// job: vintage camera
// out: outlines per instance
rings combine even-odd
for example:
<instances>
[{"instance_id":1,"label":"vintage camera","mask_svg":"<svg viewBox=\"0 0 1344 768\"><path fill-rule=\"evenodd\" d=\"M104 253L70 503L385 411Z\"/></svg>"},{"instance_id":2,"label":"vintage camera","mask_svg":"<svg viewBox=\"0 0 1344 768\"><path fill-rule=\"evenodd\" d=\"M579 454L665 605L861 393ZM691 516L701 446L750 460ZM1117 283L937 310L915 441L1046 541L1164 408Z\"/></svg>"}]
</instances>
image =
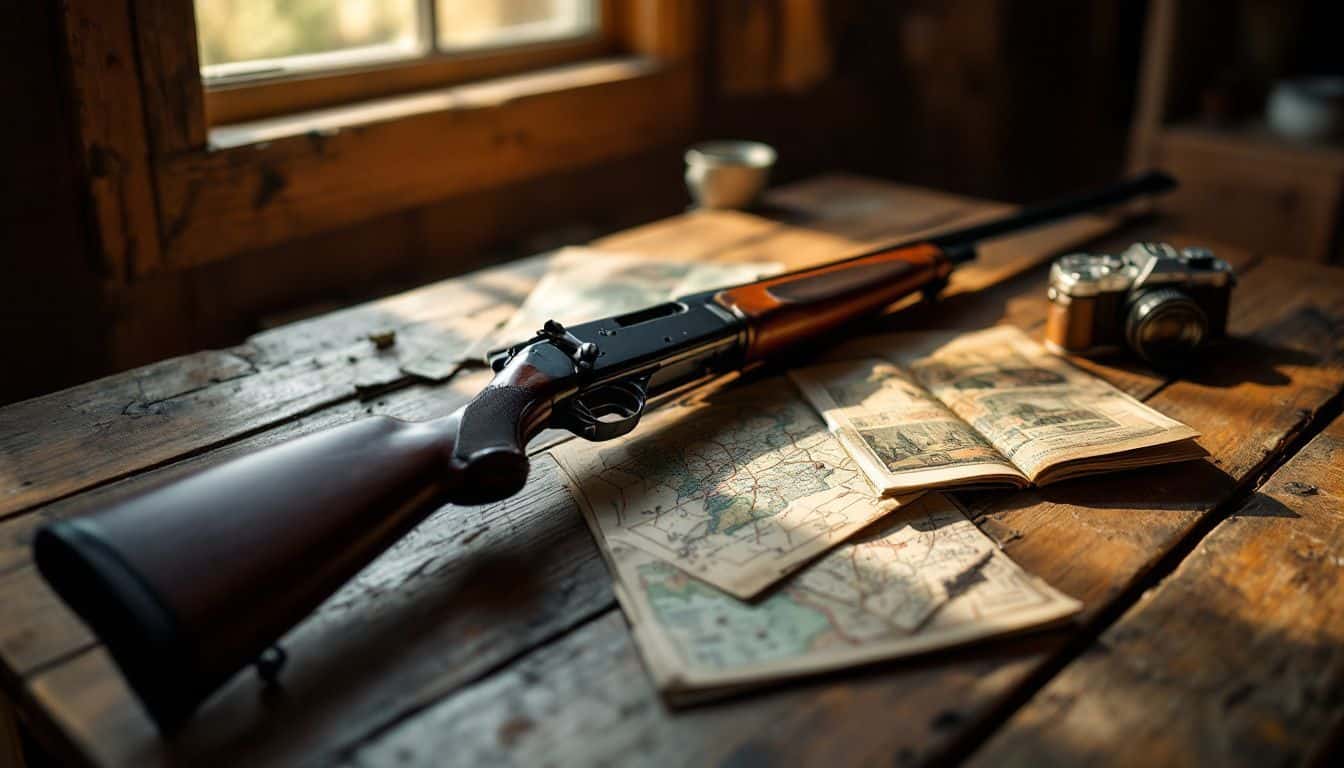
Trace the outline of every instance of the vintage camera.
<instances>
[{"instance_id":1,"label":"vintage camera","mask_svg":"<svg viewBox=\"0 0 1344 768\"><path fill-rule=\"evenodd\" d=\"M1055 352L1082 355L1104 354L1127 347L1158 368L1178 368L1190 359L1192 352L1204 342L1225 335L1230 295L1235 279L1231 266L1204 247L1179 249L1164 243L1135 243L1117 257L1105 254L1070 254L1057 259L1050 270L1049 301L1045 343Z\"/></svg>"}]
</instances>

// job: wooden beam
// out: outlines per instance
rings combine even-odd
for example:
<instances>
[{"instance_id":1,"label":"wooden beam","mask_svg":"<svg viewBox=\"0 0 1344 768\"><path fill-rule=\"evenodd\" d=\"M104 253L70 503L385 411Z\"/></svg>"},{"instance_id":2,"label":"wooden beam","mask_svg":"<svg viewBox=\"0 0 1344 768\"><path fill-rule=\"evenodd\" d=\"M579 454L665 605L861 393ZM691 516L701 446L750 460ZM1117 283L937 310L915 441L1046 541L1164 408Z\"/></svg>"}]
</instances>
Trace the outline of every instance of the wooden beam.
<instances>
[{"instance_id":1,"label":"wooden beam","mask_svg":"<svg viewBox=\"0 0 1344 768\"><path fill-rule=\"evenodd\" d=\"M136 40L127 3L104 0L67 0L63 15L63 31L78 138L104 270L110 279L122 281L162 266L158 230L158 219L148 155L149 147L137 67Z\"/></svg>"},{"instance_id":2,"label":"wooden beam","mask_svg":"<svg viewBox=\"0 0 1344 768\"><path fill-rule=\"evenodd\" d=\"M17 716L13 706L4 694L0 694L0 765L9 766L13 768L23 768L26 764Z\"/></svg>"},{"instance_id":3,"label":"wooden beam","mask_svg":"<svg viewBox=\"0 0 1344 768\"><path fill-rule=\"evenodd\" d=\"M212 140L227 147L166 158L157 167L167 260L176 267L198 264L467 192L635 153L652 146L683 140L690 133L691 79L685 70L641 59L616 59L303 115L296 118L234 127L214 133Z\"/></svg>"},{"instance_id":4,"label":"wooden beam","mask_svg":"<svg viewBox=\"0 0 1344 768\"><path fill-rule=\"evenodd\" d=\"M206 148L206 126L203 86L200 73L194 7L192 2L165 2L161 0L133 0L132 10L140 57L140 67L148 131L155 155L162 155Z\"/></svg>"},{"instance_id":5,"label":"wooden beam","mask_svg":"<svg viewBox=\"0 0 1344 768\"><path fill-rule=\"evenodd\" d=\"M1133 174L1151 168L1156 160L1155 142L1165 119L1178 17L1176 0L1151 0L1148 6L1134 115L1131 126L1128 167Z\"/></svg>"},{"instance_id":6,"label":"wooden beam","mask_svg":"<svg viewBox=\"0 0 1344 768\"><path fill-rule=\"evenodd\" d=\"M659 59L668 62L685 62L692 59L701 46L699 20L705 12L703 0L627 0L619 4L619 11L622 15L620 33L625 48L633 53Z\"/></svg>"}]
</instances>

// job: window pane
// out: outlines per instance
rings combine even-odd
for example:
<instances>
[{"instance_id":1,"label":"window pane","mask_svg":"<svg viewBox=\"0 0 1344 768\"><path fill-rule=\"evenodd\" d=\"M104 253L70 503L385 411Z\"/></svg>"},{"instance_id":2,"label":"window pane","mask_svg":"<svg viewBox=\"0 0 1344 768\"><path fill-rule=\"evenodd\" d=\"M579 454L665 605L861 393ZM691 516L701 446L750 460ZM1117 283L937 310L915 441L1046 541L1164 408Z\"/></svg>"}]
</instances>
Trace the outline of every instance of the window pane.
<instances>
[{"instance_id":1,"label":"window pane","mask_svg":"<svg viewBox=\"0 0 1344 768\"><path fill-rule=\"evenodd\" d=\"M437 0L436 15L439 48L448 51L497 46L578 37L595 32L598 26L597 0Z\"/></svg>"},{"instance_id":2,"label":"window pane","mask_svg":"<svg viewBox=\"0 0 1344 768\"><path fill-rule=\"evenodd\" d=\"M195 0L202 74L208 79L281 74L288 72L335 67L416 55L424 52L420 31L419 0Z\"/></svg>"}]
</instances>

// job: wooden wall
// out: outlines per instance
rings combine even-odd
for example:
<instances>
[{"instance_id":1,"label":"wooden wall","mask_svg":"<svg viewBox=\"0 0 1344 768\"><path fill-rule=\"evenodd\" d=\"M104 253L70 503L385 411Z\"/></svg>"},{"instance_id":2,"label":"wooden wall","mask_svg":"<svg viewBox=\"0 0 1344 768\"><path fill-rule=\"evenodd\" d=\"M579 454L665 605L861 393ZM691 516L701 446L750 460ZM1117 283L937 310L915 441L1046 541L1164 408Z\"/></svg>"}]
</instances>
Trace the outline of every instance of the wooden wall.
<instances>
[{"instance_id":1,"label":"wooden wall","mask_svg":"<svg viewBox=\"0 0 1344 768\"><path fill-rule=\"evenodd\" d=\"M110 330L109 349L118 367L145 364L169 354L234 344L264 325L363 301L504 260L563 245L584 242L600 234L673 213L684 207L680 186L681 160L675 149L665 149L576 172L560 174L362 222L324 234L184 270L147 276L107 295L108 311L115 321Z\"/></svg>"},{"instance_id":2,"label":"wooden wall","mask_svg":"<svg viewBox=\"0 0 1344 768\"><path fill-rule=\"evenodd\" d=\"M113 372L199 349L235 344L267 323L370 299L497 261L572 242L582 242L603 233L677 212L685 205L679 147L667 147L611 163L537 179L372 220L204 266L118 282L100 275L62 61L58 61L60 22L51 3L23 3L0 28L0 61L26 77L4 79L0 92L8 103L26 105L0 121L0 139L10 151L0 231L4 270L0 286L0 329L8 343L9 363L0 379L0 403L33 396Z\"/></svg>"},{"instance_id":3,"label":"wooden wall","mask_svg":"<svg viewBox=\"0 0 1344 768\"><path fill-rule=\"evenodd\" d=\"M15 164L5 180L5 279L0 287L0 323L18 372L0 378L0 403L22 398L175 354L238 342L266 321L365 299L503 259L677 212L688 202L681 186L680 147L664 147L643 155L351 225L345 229L205 266L114 285L97 275L65 90L52 3L20 3L3 27L0 60L29 76L4 79L4 96L28 107L1 124ZM1112 176L1121 168L1142 5L1111 0L1095 2L980 0L839 0L826 3L835 67L829 80L801 92L717 94L714 68L708 67L701 135L762 138L781 149L779 181L841 169L1014 201L1039 197Z\"/></svg>"},{"instance_id":4,"label":"wooden wall","mask_svg":"<svg viewBox=\"0 0 1344 768\"><path fill-rule=\"evenodd\" d=\"M0 102L6 105L6 116L0 120L0 144L6 152L0 201L0 335L4 340L4 363L0 365L0 402L36 393L107 371L112 363L105 350L103 320L99 312L101 283L90 249L68 106L62 97L62 62L58 61L53 3L21 2L5 9L5 23L0 25L0 69L8 74L0 79Z\"/></svg>"}]
</instances>

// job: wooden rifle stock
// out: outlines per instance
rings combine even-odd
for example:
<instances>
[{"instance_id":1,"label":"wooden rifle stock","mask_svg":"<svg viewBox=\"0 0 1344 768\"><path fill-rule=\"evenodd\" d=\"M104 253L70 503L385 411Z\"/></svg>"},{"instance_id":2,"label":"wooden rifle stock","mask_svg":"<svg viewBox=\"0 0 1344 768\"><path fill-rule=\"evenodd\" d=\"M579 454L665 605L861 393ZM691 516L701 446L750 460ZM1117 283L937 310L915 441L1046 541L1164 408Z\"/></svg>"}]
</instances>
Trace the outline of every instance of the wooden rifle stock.
<instances>
[{"instance_id":1,"label":"wooden rifle stock","mask_svg":"<svg viewBox=\"0 0 1344 768\"><path fill-rule=\"evenodd\" d=\"M433 511L447 503L470 503L513 495L527 478L526 442L544 427L555 390L570 361L548 346L540 345L515 358L478 396L449 416L417 424L379 416L308 435L207 469L147 491L90 515L47 525L34 538L35 559L44 577L97 632L156 722L167 731L182 723L210 693L261 655L332 593Z\"/></svg>"},{"instance_id":2,"label":"wooden rifle stock","mask_svg":"<svg viewBox=\"0 0 1344 768\"><path fill-rule=\"evenodd\" d=\"M439 420L412 424L380 416L300 438L201 471L84 516L43 526L35 538L34 557L43 575L100 636L150 714L164 731L179 725L221 684L255 660L356 573L442 504L481 504L516 494L527 477L526 444L546 426L561 426L593 440L609 439L634 429L649 397L704 375L739 368L826 333L917 291L937 292L955 265L973 256L976 241L1173 187L1171 178L1152 173L1089 195L1045 206L920 243L899 245L741 286L693 295L637 312L568 328L550 322L532 341L501 357L494 380L466 406Z\"/></svg>"}]
</instances>

